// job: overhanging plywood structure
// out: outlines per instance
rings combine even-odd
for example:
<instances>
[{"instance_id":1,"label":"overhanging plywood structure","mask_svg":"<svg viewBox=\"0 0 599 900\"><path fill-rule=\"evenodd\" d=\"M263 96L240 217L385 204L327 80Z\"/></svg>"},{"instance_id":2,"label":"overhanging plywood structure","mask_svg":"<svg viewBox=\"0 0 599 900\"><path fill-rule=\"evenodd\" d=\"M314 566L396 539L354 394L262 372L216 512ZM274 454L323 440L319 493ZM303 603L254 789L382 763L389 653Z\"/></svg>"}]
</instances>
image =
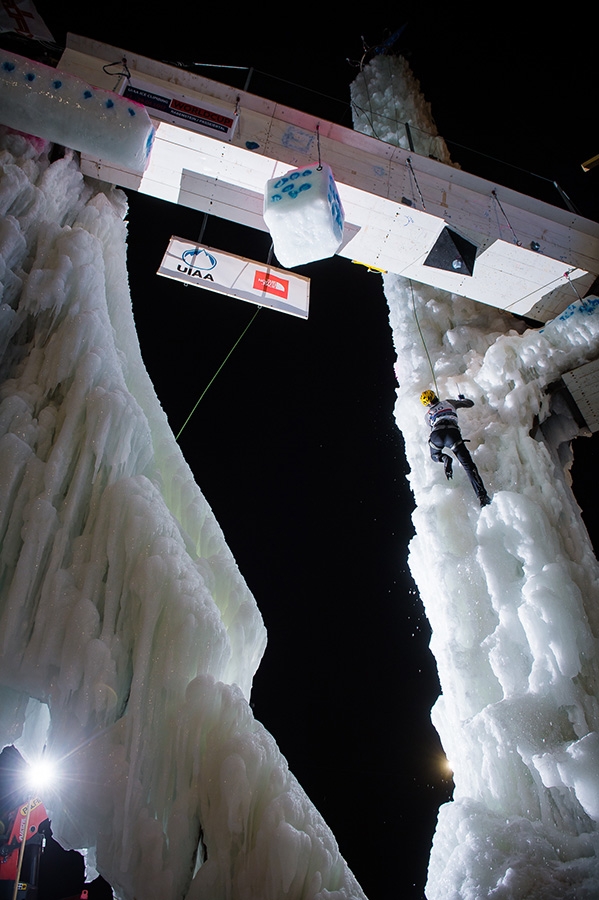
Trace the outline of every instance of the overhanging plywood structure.
<instances>
[{"instance_id":1,"label":"overhanging plywood structure","mask_svg":"<svg viewBox=\"0 0 599 900\"><path fill-rule=\"evenodd\" d=\"M591 432L599 432L599 360L595 360L563 375L563 380L585 420Z\"/></svg>"},{"instance_id":2,"label":"overhanging plywood structure","mask_svg":"<svg viewBox=\"0 0 599 900\"><path fill-rule=\"evenodd\" d=\"M322 157L333 170L346 217L345 237L339 255L541 321L547 321L588 290L599 273L599 224L446 165L248 93L111 46L71 35L58 68L73 73L98 87L117 88L114 63L124 58L132 79L183 95L193 105L209 104L238 119L233 133L226 138L194 132L179 124L156 120L157 134L149 165L143 176L110 166L100 159L83 157L84 173L258 229L267 231L261 212L266 180L317 160L317 133ZM447 226L477 246L473 275L423 265L443 229Z\"/></svg>"}]
</instances>

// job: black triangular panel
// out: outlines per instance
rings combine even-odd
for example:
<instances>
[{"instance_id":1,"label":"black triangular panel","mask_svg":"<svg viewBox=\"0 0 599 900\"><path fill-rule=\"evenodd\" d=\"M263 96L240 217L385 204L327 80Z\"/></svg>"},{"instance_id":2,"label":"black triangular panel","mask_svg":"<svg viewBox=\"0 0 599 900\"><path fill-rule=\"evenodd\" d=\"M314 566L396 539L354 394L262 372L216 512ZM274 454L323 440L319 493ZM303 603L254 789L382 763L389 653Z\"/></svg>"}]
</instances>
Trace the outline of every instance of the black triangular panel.
<instances>
[{"instance_id":1,"label":"black triangular panel","mask_svg":"<svg viewBox=\"0 0 599 900\"><path fill-rule=\"evenodd\" d=\"M472 276L477 249L474 244L445 226L423 264L427 266L449 271L459 274Z\"/></svg>"}]
</instances>

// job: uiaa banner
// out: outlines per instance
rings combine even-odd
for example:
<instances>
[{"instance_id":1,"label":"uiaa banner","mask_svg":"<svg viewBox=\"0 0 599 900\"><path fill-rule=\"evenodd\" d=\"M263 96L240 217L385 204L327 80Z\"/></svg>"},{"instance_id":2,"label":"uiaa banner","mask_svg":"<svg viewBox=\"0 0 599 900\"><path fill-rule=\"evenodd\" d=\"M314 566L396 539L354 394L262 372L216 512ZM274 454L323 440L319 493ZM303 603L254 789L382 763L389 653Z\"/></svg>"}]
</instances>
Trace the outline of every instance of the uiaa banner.
<instances>
[{"instance_id":1,"label":"uiaa banner","mask_svg":"<svg viewBox=\"0 0 599 900\"><path fill-rule=\"evenodd\" d=\"M179 281L306 319L308 318L310 279L287 270L280 269L192 242L172 235L157 274L165 276Z\"/></svg>"}]
</instances>

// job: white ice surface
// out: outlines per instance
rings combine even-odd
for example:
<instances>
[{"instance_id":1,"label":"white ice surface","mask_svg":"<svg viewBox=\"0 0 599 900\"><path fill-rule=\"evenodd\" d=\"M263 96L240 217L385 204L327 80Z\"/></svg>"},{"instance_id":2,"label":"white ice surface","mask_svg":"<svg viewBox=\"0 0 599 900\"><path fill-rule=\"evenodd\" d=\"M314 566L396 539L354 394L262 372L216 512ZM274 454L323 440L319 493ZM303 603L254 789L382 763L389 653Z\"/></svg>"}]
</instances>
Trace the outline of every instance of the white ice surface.
<instances>
[{"instance_id":1,"label":"white ice surface","mask_svg":"<svg viewBox=\"0 0 599 900\"><path fill-rule=\"evenodd\" d=\"M267 182L264 197L264 218L273 239L274 250L280 264L288 268L333 256L341 245L344 225L344 213L332 172L327 164L315 164L295 169Z\"/></svg>"},{"instance_id":2,"label":"white ice surface","mask_svg":"<svg viewBox=\"0 0 599 900\"><path fill-rule=\"evenodd\" d=\"M51 164L26 138L0 130L0 744L14 743L29 760L47 744L47 754L62 761L63 778L56 793L44 797L56 838L69 847L82 848L123 900L213 900L226 897L268 900L360 900L364 895L339 853L334 837L291 773L273 739L253 717L247 698L267 640L262 618L211 511L181 455L141 360L127 285L125 199L121 192L85 182L71 153Z\"/></svg>"},{"instance_id":3,"label":"white ice surface","mask_svg":"<svg viewBox=\"0 0 599 900\"><path fill-rule=\"evenodd\" d=\"M578 431L571 417L559 412L546 389L565 372L599 355L599 299L577 302L541 330L527 330L521 322L486 306L387 274L383 280L397 355L398 396L395 417L404 437L416 505L409 562L432 628L431 648L437 661L442 693L433 710L433 719L454 772L454 801L441 807L430 860L426 892L428 900L589 900L599 896L599 567L564 470L560 441L569 441ZM364 107L368 96L368 119L392 144L403 141L403 121L415 122L427 133L435 130L426 105L404 63L380 56L356 78L351 95ZM476 406L459 412L462 430L493 502L481 511L464 472L456 465L451 483L430 457L419 394L434 385L431 363L441 398L464 393ZM360 130L369 130L362 116Z\"/></svg>"},{"instance_id":4,"label":"white ice surface","mask_svg":"<svg viewBox=\"0 0 599 900\"><path fill-rule=\"evenodd\" d=\"M400 57L381 54L374 57L370 63L362 69L351 85L351 97L354 126L356 130L407 150L411 149L408 133L405 127L407 122L415 153L425 156L431 156L445 163L451 163L450 155L444 140L439 136L432 115L430 105L421 94L419 83L406 60Z\"/></svg>"},{"instance_id":5,"label":"white ice surface","mask_svg":"<svg viewBox=\"0 0 599 900\"><path fill-rule=\"evenodd\" d=\"M261 618L210 511L182 459L141 363L126 290L124 204L119 192L93 193L71 159L36 162L31 144L13 135L1 150L0 222L0 540L0 740L32 753L47 739L51 751L67 757L73 781L50 809L56 834L72 846L97 848L98 867L124 898L363 897L327 828L288 770L273 740L253 718L246 699L265 641ZM455 799L441 809L430 862L428 900L590 900L599 896L599 653L599 570L554 443L543 440L555 417L545 388L567 370L599 355L598 301L579 303L541 330L530 330L492 309L387 275L385 285L398 360L397 420L405 439L417 509L410 561L428 615L443 692L433 716L454 770ZM422 333L442 396L470 395L476 406L461 413L462 428L494 502L481 512L460 469L449 484L428 455L419 392L432 384ZM393 117L405 120L394 95Z\"/></svg>"},{"instance_id":6,"label":"white ice surface","mask_svg":"<svg viewBox=\"0 0 599 900\"><path fill-rule=\"evenodd\" d=\"M75 76L1 49L0 54L0 123L13 128L103 159L126 169L141 173L146 169L155 129L145 108L112 92L93 87Z\"/></svg>"}]
</instances>

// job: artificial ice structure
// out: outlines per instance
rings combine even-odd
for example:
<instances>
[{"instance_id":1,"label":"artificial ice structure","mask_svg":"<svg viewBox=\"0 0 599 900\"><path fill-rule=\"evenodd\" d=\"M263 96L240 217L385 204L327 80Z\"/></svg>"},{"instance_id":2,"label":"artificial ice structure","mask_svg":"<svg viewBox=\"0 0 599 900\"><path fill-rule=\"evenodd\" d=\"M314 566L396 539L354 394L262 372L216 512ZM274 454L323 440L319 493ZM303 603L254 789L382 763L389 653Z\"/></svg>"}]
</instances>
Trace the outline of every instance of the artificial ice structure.
<instances>
[{"instance_id":1,"label":"artificial ice structure","mask_svg":"<svg viewBox=\"0 0 599 900\"><path fill-rule=\"evenodd\" d=\"M0 638L0 741L17 745L29 759L42 749L69 762L70 788L50 811L55 835L68 846L82 848L123 900L225 900L363 900L363 893L339 852L335 838L290 772L271 735L254 719L247 699L266 643L262 618L213 516L179 451L140 358L127 286L123 193L82 177L75 155L3 129L0 148ZM586 296L539 330L490 307L387 274L384 281L397 357L397 422L404 436L416 504L410 561L432 628L432 645L443 691L432 715L454 770L455 799L441 808L426 885L428 899L590 900L599 894L599 657L597 652L599 568L568 483L561 446L577 432L572 419L546 392L565 372L599 355L599 303ZM442 397L464 393L476 402L461 424L493 502L481 511L465 478L448 484L428 456L419 396L435 379ZM363 89L384 120L396 120L398 97L419 114L423 132L433 126L403 63L377 57L356 79L352 96L365 109Z\"/></svg>"},{"instance_id":2,"label":"artificial ice structure","mask_svg":"<svg viewBox=\"0 0 599 900\"><path fill-rule=\"evenodd\" d=\"M569 443L580 431L568 409L549 390L565 373L599 356L599 297L579 299L542 328L527 328L522 321L491 307L386 274L384 282L397 358L398 396L395 415L405 441L416 508L413 517L416 533L410 547L410 566L432 628L431 648L437 663L442 692L431 714L454 772L454 799L440 808L425 888L428 900L462 900L491 897L508 900L588 900L599 895L599 567L569 483ZM446 483L442 469L429 461L419 396L435 377L441 397L467 396L476 402L459 420L493 502L480 511L467 481ZM377 110L378 137L397 143L396 122L409 121L416 107L424 133L437 133L405 61L377 56L351 86L355 108ZM355 127L368 131L370 116L359 116Z\"/></svg>"},{"instance_id":3,"label":"artificial ice structure","mask_svg":"<svg viewBox=\"0 0 599 900\"><path fill-rule=\"evenodd\" d=\"M0 178L0 385L0 743L15 744L29 761L45 750L69 772L68 789L46 802L55 836L64 846L87 849L88 873L95 865L122 900L229 897L362 899L364 895L340 854L335 838L291 773L272 737L254 718L248 702L252 680L267 642L262 617L211 511L182 456L142 362L132 316L126 269L125 194L84 179L72 152L50 162L47 143L1 129Z\"/></svg>"}]
</instances>

